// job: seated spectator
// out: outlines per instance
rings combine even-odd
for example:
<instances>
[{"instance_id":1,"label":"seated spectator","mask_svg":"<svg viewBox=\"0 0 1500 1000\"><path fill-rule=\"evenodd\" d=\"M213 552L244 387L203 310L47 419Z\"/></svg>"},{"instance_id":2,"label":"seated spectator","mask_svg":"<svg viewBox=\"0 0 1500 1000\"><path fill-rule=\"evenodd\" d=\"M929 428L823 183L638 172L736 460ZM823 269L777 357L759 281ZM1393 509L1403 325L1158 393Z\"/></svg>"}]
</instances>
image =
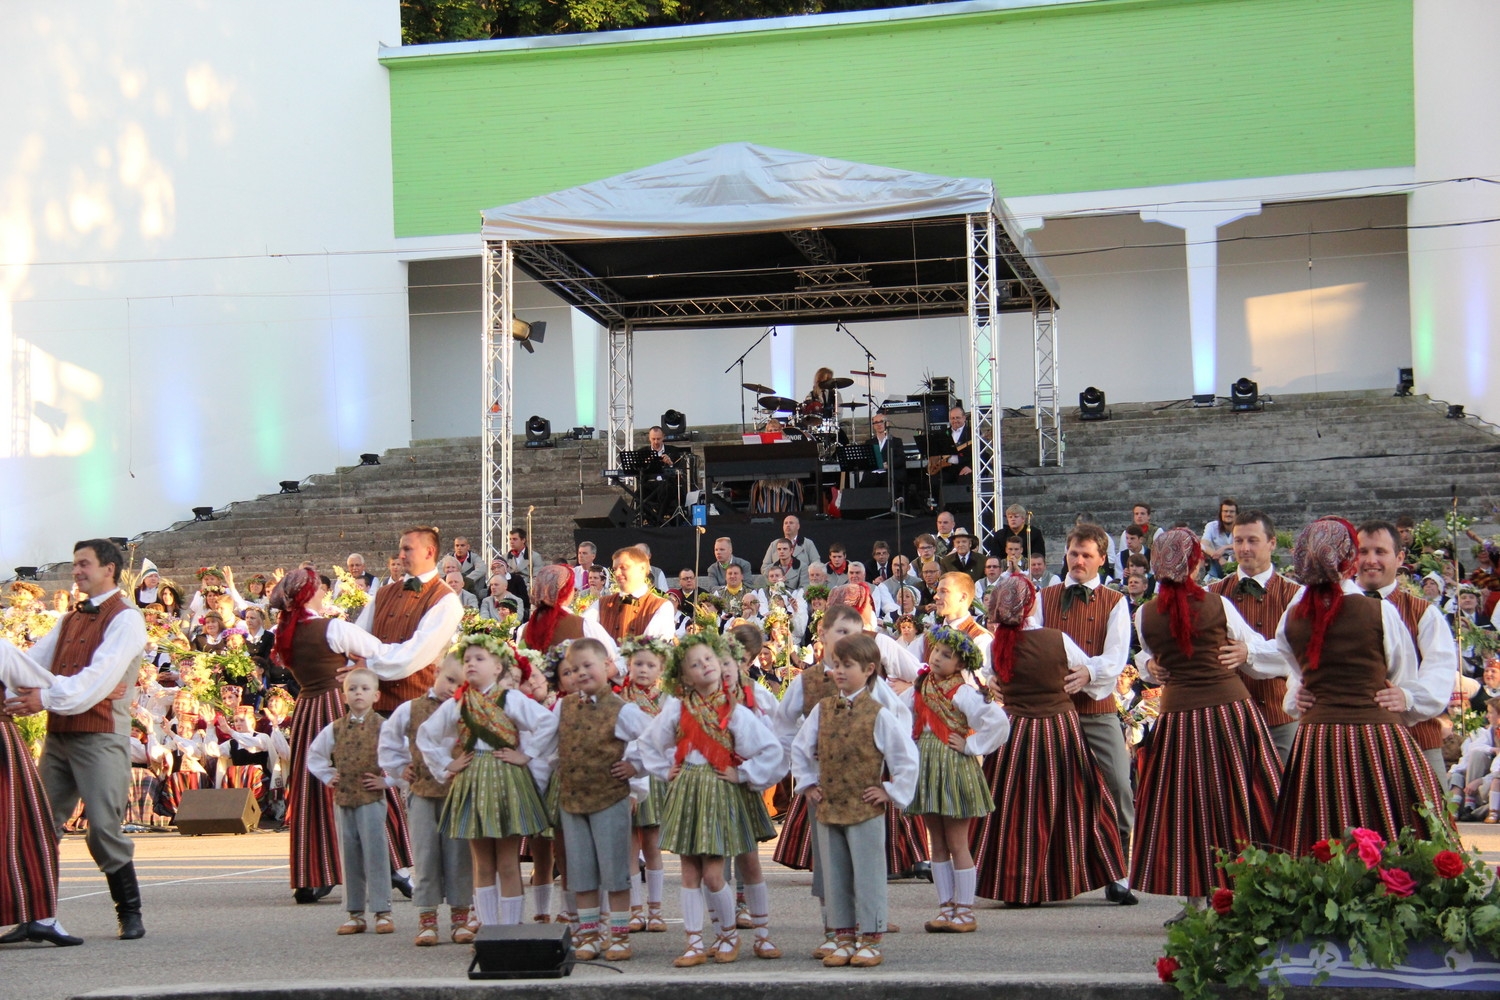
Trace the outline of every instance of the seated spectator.
<instances>
[{"instance_id":1,"label":"seated spectator","mask_svg":"<svg viewBox=\"0 0 1500 1000\"><path fill-rule=\"evenodd\" d=\"M983 556L975 554L972 550L973 537L964 527L956 527L949 536L950 552L940 560L943 570L950 572L962 572L972 580L982 579L984 575Z\"/></svg>"},{"instance_id":2,"label":"seated spectator","mask_svg":"<svg viewBox=\"0 0 1500 1000\"><path fill-rule=\"evenodd\" d=\"M743 611L745 599L754 593L745 583L744 578L739 566L731 563L726 572L726 583L724 587L715 589L712 593L723 603L722 611L725 618L740 617Z\"/></svg>"},{"instance_id":3,"label":"seated spectator","mask_svg":"<svg viewBox=\"0 0 1500 1000\"><path fill-rule=\"evenodd\" d=\"M1145 530L1140 525L1132 524L1125 529L1121 536L1123 548L1116 552L1114 561L1115 577L1120 580L1125 579L1125 568L1127 560L1133 556L1142 556L1147 559L1149 564L1150 553L1145 544Z\"/></svg>"},{"instance_id":4,"label":"seated spectator","mask_svg":"<svg viewBox=\"0 0 1500 1000\"><path fill-rule=\"evenodd\" d=\"M825 565L827 584L831 588L848 583L848 564L846 548L840 543L834 542L829 547L829 556Z\"/></svg>"},{"instance_id":5,"label":"seated spectator","mask_svg":"<svg viewBox=\"0 0 1500 1000\"><path fill-rule=\"evenodd\" d=\"M911 561L904 555L897 554L892 556L889 564L890 574L881 585L886 588L891 597L895 599L901 587L913 584L915 579L911 572Z\"/></svg>"},{"instance_id":6,"label":"seated spectator","mask_svg":"<svg viewBox=\"0 0 1500 1000\"><path fill-rule=\"evenodd\" d=\"M346 559L346 568L349 574L356 579L363 580L366 592L370 593L372 597L380 584L379 579L372 573L368 571L365 557L359 553L351 553ZM254 600L254 587L247 583L247 588L251 593L250 599ZM261 588L264 592L264 580Z\"/></svg>"},{"instance_id":7,"label":"seated spectator","mask_svg":"<svg viewBox=\"0 0 1500 1000\"><path fill-rule=\"evenodd\" d=\"M951 511L941 510L936 514L934 536L936 543L936 554L939 559L946 557L952 550L951 540L956 527L955 517Z\"/></svg>"},{"instance_id":8,"label":"seated spectator","mask_svg":"<svg viewBox=\"0 0 1500 1000\"><path fill-rule=\"evenodd\" d=\"M405 576L405 571L404 566L399 556L391 556L387 562L387 577L380 581L380 585L387 585L393 583L401 583Z\"/></svg>"},{"instance_id":9,"label":"seated spectator","mask_svg":"<svg viewBox=\"0 0 1500 1000\"><path fill-rule=\"evenodd\" d=\"M848 564L848 582L854 584L865 586L870 592L870 599L872 610L877 619L884 619L895 609L894 599L884 586L869 586L866 569L863 563L855 561Z\"/></svg>"},{"instance_id":10,"label":"seated spectator","mask_svg":"<svg viewBox=\"0 0 1500 1000\"><path fill-rule=\"evenodd\" d=\"M867 575L872 585L884 583L891 575L890 563L891 559L891 548L889 543L884 540L873 543L871 553L871 560L867 567Z\"/></svg>"},{"instance_id":11,"label":"seated spectator","mask_svg":"<svg viewBox=\"0 0 1500 1000\"><path fill-rule=\"evenodd\" d=\"M771 545L775 558L762 566L762 574L768 572L773 565L781 570L785 584L792 589L801 589L813 582L807 565L794 555L794 546L788 539L778 539ZM726 587L732 577L726 569ZM821 563L817 564L822 572ZM735 564L734 569L740 568Z\"/></svg>"},{"instance_id":12,"label":"seated spectator","mask_svg":"<svg viewBox=\"0 0 1500 1000\"><path fill-rule=\"evenodd\" d=\"M526 608L522 599L508 591L508 581L506 575L496 574L489 577L487 596L479 603L478 608L481 617L499 622L510 615L515 615L520 623L526 620Z\"/></svg>"},{"instance_id":13,"label":"seated spectator","mask_svg":"<svg viewBox=\"0 0 1500 1000\"><path fill-rule=\"evenodd\" d=\"M821 559L815 543L800 534L800 518L793 514L788 514L782 521L782 537L769 544L761 563L762 572L773 562L782 561L777 553L777 543L783 540L789 542L792 550L791 555L804 568ZM788 582L792 581L789 575Z\"/></svg>"},{"instance_id":14,"label":"seated spectator","mask_svg":"<svg viewBox=\"0 0 1500 1000\"><path fill-rule=\"evenodd\" d=\"M1021 538L1023 555L1027 558L1032 554L1040 554L1045 556L1045 542L1041 531L1029 522L1029 511L1021 504L1012 504L1005 509L1005 524L1000 531L989 539L986 546L988 551L1000 553L1005 551L1005 546L1008 539L1014 537Z\"/></svg>"},{"instance_id":15,"label":"seated spectator","mask_svg":"<svg viewBox=\"0 0 1500 1000\"><path fill-rule=\"evenodd\" d=\"M587 585L587 577L589 568L593 566L597 557L597 545L590 541L583 541L578 543L576 550L577 563L572 568L574 576L575 591L582 591Z\"/></svg>"},{"instance_id":16,"label":"seated spectator","mask_svg":"<svg viewBox=\"0 0 1500 1000\"><path fill-rule=\"evenodd\" d=\"M727 535L715 539L713 545L714 563L709 566L705 574L706 578L705 588L712 589L726 585L725 570L731 562L740 566L743 576L748 579L754 572L750 562L734 555L732 541Z\"/></svg>"},{"instance_id":17,"label":"seated spectator","mask_svg":"<svg viewBox=\"0 0 1500 1000\"><path fill-rule=\"evenodd\" d=\"M1232 530L1238 511L1237 501L1231 497L1224 497L1220 500L1217 520L1206 523L1202 533L1201 543L1204 556L1203 563L1207 567L1210 580L1222 578L1224 564L1233 559L1233 545Z\"/></svg>"},{"instance_id":18,"label":"seated spectator","mask_svg":"<svg viewBox=\"0 0 1500 1000\"><path fill-rule=\"evenodd\" d=\"M1019 574L1024 575L1027 571L1028 561L1024 551L1024 540L1018 536L1013 536L1005 540L1001 575Z\"/></svg>"},{"instance_id":19,"label":"seated spectator","mask_svg":"<svg viewBox=\"0 0 1500 1000\"><path fill-rule=\"evenodd\" d=\"M1477 711L1482 711L1489 702L1500 698L1500 660L1491 659L1485 665L1482 671L1480 683L1476 691L1471 697L1469 702L1471 707Z\"/></svg>"},{"instance_id":20,"label":"seated spectator","mask_svg":"<svg viewBox=\"0 0 1500 1000\"><path fill-rule=\"evenodd\" d=\"M920 578L919 568L924 561L936 561L938 557L937 550L938 544L935 536L928 534L922 534L915 538L913 544L917 554L908 572L911 582L919 582Z\"/></svg>"},{"instance_id":21,"label":"seated spectator","mask_svg":"<svg viewBox=\"0 0 1500 1000\"><path fill-rule=\"evenodd\" d=\"M918 591L919 591L919 608L923 614L935 613L935 596L943 571L941 564L935 559L927 559L920 564Z\"/></svg>"},{"instance_id":22,"label":"seated spectator","mask_svg":"<svg viewBox=\"0 0 1500 1000\"><path fill-rule=\"evenodd\" d=\"M1422 595L1428 603L1442 605L1445 588L1445 581L1442 575L1434 571L1430 571L1422 576Z\"/></svg>"},{"instance_id":23,"label":"seated spectator","mask_svg":"<svg viewBox=\"0 0 1500 1000\"><path fill-rule=\"evenodd\" d=\"M1142 529L1143 546L1145 551L1149 554L1150 549L1166 529L1151 524L1150 519L1152 511L1149 505L1143 502L1136 502L1132 508L1132 524ZM1126 548L1127 544L1124 531L1117 541L1120 549Z\"/></svg>"},{"instance_id":24,"label":"seated spectator","mask_svg":"<svg viewBox=\"0 0 1500 1000\"><path fill-rule=\"evenodd\" d=\"M1027 575L1038 590L1060 583L1061 581L1057 575L1049 571L1046 562L1045 556L1034 552L1029 561Z\"/></svg>"},{"instance_id":25,"label":"seated spectator","mask_svg":"<svg viewBox=\"0 0 1500 1000\"><path fill-rule=\"evenodd\" d=\"M443 574L444 581L459 598L465 610L478 610L479 602L472 592L468 591L466 578L456 569L451 569Z\"/></svg>"},{"instance_id":26,"label":"seated spectator","mask_svg":"<svg viewBox=\"0 0 1500 1000\"><path fill-rule=\"evenodd\" d=\"M983 603L985 593L1000 582L1007 574L1004 561L998 556L990 555L985 557L984 564L984 573L976 583L976 600ZM1008 545L1016 544L1013 539Z\"/></svg>"},{"instance_id":27,"label":"seated spectator","mask_svg":"<svg viewBox=\"0 0 1500 1000\"><path fill-rule=\"evenodd\" d=\"M227 649L227 636L224 629L224 618L218 610L205 612L202 618L201 632L192 639L191 648L196 651L213 654L223 652Z\"/></svg>"}]
</instances>

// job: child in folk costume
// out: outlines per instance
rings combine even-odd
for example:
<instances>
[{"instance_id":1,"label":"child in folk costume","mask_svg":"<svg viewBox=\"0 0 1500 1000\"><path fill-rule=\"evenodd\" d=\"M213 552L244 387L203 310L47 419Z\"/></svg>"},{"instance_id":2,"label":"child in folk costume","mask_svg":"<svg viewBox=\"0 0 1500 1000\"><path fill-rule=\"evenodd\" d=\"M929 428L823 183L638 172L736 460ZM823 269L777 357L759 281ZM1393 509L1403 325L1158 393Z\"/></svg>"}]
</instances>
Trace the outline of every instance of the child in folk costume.
<instances>
[{"instance_id":1,"label":"child in folk costume","mask_svg":"<svg viewBox=\"0 0 1500 1000\"><path fill-rule=\"evenodd\" d=\"M1107 674L1094 679L1086 653L1063 631L1035 626L1030 619L1040 597L1028 576L1012 574L987 591L987 617L996 630L991 652L993 673L987 677L992 692L1003 704L1011 723L1010 738L988 767L996 811L979 824L975 836L979 895L1016 907L1066 900L1095 889L1119 884L1126 870L1115 804L1085 736L1072 695L1104 696L1113 684Z\"/></svg>"},{"instance_id":2,"label":"child in folk costume","mask_svg":"<svg viewBox=\"0 0 1500 1000\"><path fill-rule=\"evenodd\" d=\"M554 882L560 873L566 886L565 854L561 837L556 783L550 782L541 796L550 826L540 834L522 838L521 856L530 858L532 868L528 883L533 905L533 922L552 923L552 898ZM557 683L560 669L572 640L562 640L552 645L547 654L522 646L516 648L517 659L526 661L530 673L518 690L556 716L563 694ZM558 921L574 924L577 918L576 901L572 893L563 890L563 911L558 916ZM541 567L537 573L538 580L545 584L547 571L560 567Z\"/></svg>"},{"instance_id":3,"label":"child in folk costume","mask_svg":"<svg viewBox=\"0 0 1500 1000\"><path fill-rule=\"evenodd\" d=\"M660 845L660 823L668 785L660 778L647 774L632 780L634 845L645 861L645 907L637 897L640 883L632 878L630 931L656 933L667 930L662 911L664 875ZM659 685L664 667L671 655L672 646L663 640L645 637L631 637L620 644L620 651L626 662L627 676L621 696L653 718L659 715L664 697Z\"/></svg>"},{"instance_id":4,"label":"child in folk costume","mask_svg":"<svg viewBox=\"0 0 1500 1000\"><path fill-rule=\"evenodd\" d=\"M927 635L927 662L914 687L901 696L914 718L912 735L918 742L920 761L919 779L908 813L922 816L930 838L933 882L939 898L939 915L924 925L929 933L968 933L978 927L973 912L976 878L971 842L972 820L988 816L995 806L979 761L1006 741L1011 727L1002 707L965 682L964 671L977 675L982 666L981 652L965 632L939 624Z\"/></svg>"},{"instance_id":5,"label":"child in folk costume","mask_svg":"<svg viewBox=\"0 0 1500 1000\"><path fill-rule=\"evenodd\" d=\"M915 791L920 763L907 721L879 703L875 696L881 653L873 637L861 633L840 639L834 646L831 677L837 690L815 704L792 744L792 767L797 790L818 806L817 832L828 917L835 930L835 947L823 957L825 967L881 965L880 941L886 929L887 905L886 869L883 863L887 805L906 808Z\"/></svg>"},{"instance_id":6,"label":"child in folk costume","mask_svg":"<svg viewBox=\"0 0 1500 1000\"><path fill-rule=\"evenodd\" d=\"M683 881L682 904L687 950L673 963L678 967L700 966L711 958L702 936L706 887L720 930L712 951L713 961L724 964L738 959L740 943L735 918L734 895L724 878L725 859L755 848L755 833L737 785L744 783L754 789L768 788L783 774L785 756L780 744L749 708L731 703L724 690L718 636L702 633L683 637L662 680L669 694L654 724L636 744L640 762L649 773L670 782L662 818L662 848L680 855Z\"/></svg>"},{"instance_id":7,"label":"child in folk costume","mask_svg":"<svg viewBox=\"0 0 1500 1000\"><path fill-rule=\"evenodd\" d=\"M772 729L777 701L771 691L750 676L749 669L757 660L763 643L763 634L757 625L746 623L734 627L725 640L725 654L722 661L725 689L732 703L750 708L768 729ZM759 959L779 959L782 953L769 938L769 895L757 847L733 858L733 868L738 884L736 888L736 926L743 929L753 928L752 953ZM758 843L774 839L776 832L762 794L740 784L747 814L751 817Z\"/></svg>"},{"instance_id":8,"label":"child in folk costume","mask_svg":"<svg viewBox=\"0 0 1500 1000\"><path fill-rule=\"evenodd\" d=\"M519 855L520 838L544 832L550 826L538 789L547 787L557 736L557 717L518 690L530 670L525 662L518 664L513 649L492 634L476 633L462 636L451 652L464 662L465 683L417 730L417 746L434 778L451 785L439 819L441 830L448 836L469 841L474 877L474 903L480 925L520 924L524 910Z\"/></svg>"},{"instance_id":9,"label":"child in folk costume","mask_svg":"<svg viewBox=\"0 0 1500 1000\"><path fill-rule=\"evenodd\" d=\"M602 642L586 637L572 642L560 672L568 693L559 703L556 771L561 825L569 862L569 885L578 900L579 925L575 940L575 957L584 962L599 956L612 962L632 958L628 929L632 858L630 779L638 772L625 758L626 749L652 724L652 717L611 691L609 681L613 660ZM600 924L600 891L608 892L609 922L607 929Z\"/></svg>"},{"instance_id":10,"label":"child in folk costume","mask_svg":"<svg viewBox=\"0 0 1500 1000\"><path fill-rule=\"evenodd\" d=\"M446 834L440 827L441 812L451 787L433 776L416 747L417 732L442 705L450 701L464 680L464 665L451 655L441 662L433 684L425 695L400 704L382 726L379 745L380 766L407 788L406 810L413 851L413 900L419 914L419 931L413 943L419 947L439 944L437 906L446 899L450 912L450 939L457 944L472 943L474 934L469 925L473 886L472 858L467 844Z\"/></svg>"},{"instance_id":11,"label":"child in folk costume","mask_svg":"<svg viewBox=\"0 0 1500 1000\"><path fill-rule=\"evenodd\" d=\"M390 909L389 847L386 832L385 777L378 764L378 744L381 721L374 709L379 693L379 678L373 671L358 667L345 676L343 686L347 714L326 726L313 741L307 752L307 771L334 791L348 920L337 929L340 935L360 934L368 928L364 916L367 906L374 911L376 934L394 933Z\"/></svg>"}]
</instances>

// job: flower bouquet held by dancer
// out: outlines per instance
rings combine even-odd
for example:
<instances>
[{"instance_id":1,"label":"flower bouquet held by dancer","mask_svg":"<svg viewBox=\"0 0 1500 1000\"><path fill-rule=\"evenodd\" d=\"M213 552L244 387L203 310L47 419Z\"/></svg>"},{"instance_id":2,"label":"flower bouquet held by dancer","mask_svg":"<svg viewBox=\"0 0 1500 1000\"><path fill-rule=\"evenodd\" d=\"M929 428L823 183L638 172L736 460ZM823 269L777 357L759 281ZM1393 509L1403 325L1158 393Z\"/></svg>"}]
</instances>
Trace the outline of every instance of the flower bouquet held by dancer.
<instances>
[{"instance_id":1,"label":"flower bouquet held by dancer","mask_svg":"<svg viewBox=\"0 0 1500 1000\"><path fill-rule=\"evenodd\" d=\"M1276 812L1271 841L1298 856L1356 826L1372 830L1391 842L1406 825L1422 828L1418 807L1426 803L1435 815L1443 815L1441 794L1415 740L1399 716L1408 709L1417 680L1416 651L1398 610L1390 602L1365 597L1352 580L1358 565L1358 538L1353 526L1341 519L1323 518L1305 528L1293 548L1294 571L1306 588L1289 608L1277 632L1277 644L1292 661L1286 710L1301 717ZM1304 687L1312 705L1303 709L1297 694Z\"/></svg>"},{"instance_id":2,"label":"flower bouquet held by dancer","mask_svg":"<svg viewBox=\"0 0 1500 1000\"><path fill-rule=\"evenodd\" d=\"M632 896L630 932L665 933L666 924L662 911L664 880L660 843L661 819L667 791L666 781L651 775L641 775L632 780L634 844L645 861L645 910L638 899ZM627 668L627 682L621 692L621 696L651 717L659 716L665 696L661 690L660 682L664 669L672 654L672 645L660 639L634 637L625 641L620 648ZM636 892L640 882L631 879L632 893Z\"/></svg>"},{"instance_id":3,"label":"flower bouquet held by dancer","mask_svg":"<svg viewBox=\"0 0 1500 1000\"><path fill-rule=\"evenodd\" d=\"M475 633L462 636L451 652L464 663L465 681L450 701L445 702L417 732L417 746L433 776L451 784L439 822L445 835L469 841L474 871L474 903L480 925L512 925L521 923L524 908L519 859L520 837L539 834L550 827L538 788L546 789L557 738L557 716L516 689L529 677L529 665L517 662L513 649L491 634Z\"/></svg>"},{"instance_id":4,"label":"flower bouquet held by dancer","mask_svg":"<svg viewBox=\"0 0 1500 1000\"><path fill-rule=\"evenodd\" d=\"M964 671L977 675L982 665L981 652L967 633L939 624L926 637L927 662L914 687L901 696L915 719L912 730L920 753L919 779L907 813L922 816L931 843L932 875L939 902L939 914L924 925L928 932L969 933L978 927L973 912L977 876L970 844L973 820L989 815L996 808L979 762L1006 741L1011 727L1003 709L964 681Z\"/></svg>"},{"instance_id":5,"label":"flower bouquet held by dancer","mask_svg":"<svg viewBox=\"0 0 1500 1000\"><path fill-rule=\"evenodd\" d=\"M1158 582L1156 599L1137 610L1136 622L1141 641L1142 678L1164 681L1160 713L1146 754L1137 797L1141 807L1132 848L1132 881L1142 892L1188 897L1188 906L1201 906L1215 888L1230 888L1230 880L1216 865L1216 852L1267 841L1280 787L1281 766L1269 728L1239 674L1241 669L1253 676L1272 678L1286 673L1284 659L1272 653L1243 666L1230 641L1247 645L1261 640L1226 598L1206 592L1193 580L1203 556L1197 536L1187 529L1171 529L1158 539L1152 553L1152 568Z\"/></svg>"},{"instance_id":6,"label":"flower bouquet held by dancer","mask_svg":"<svg viewBox=\"0 0 1500 1000\"><path fill-rule=\"evenodd\" d=\"M760 791L773 785L785 771L785 755L777 740L748 707L731 704L724 689L718 636L702 633L683 637L662 680L668 695L655 722L635 746L646 771L670 782L662 818L662 848L680 856L682 875L682 909L687 949L673 964L680 967L736 961L740 947L732 888L724 882L725 859L755 848L755 832L736 786L742 783ZM704 944L705 887L720 930L711 952Z\"/></svg>"},{"instance_id":7,"label":"flower bouquet held by dancer","mask_svg":"<svg viewBox=\"0 0 1500 1000\"><path fill-rule=\"evenodd\" d=\"M997 810L977 825L975 854L979 896L1003 901L1008 907L1034 907L1046 902L1062 902L1098 888L1122 885L1125 864L1114 801L1087 741L1072 696L1108 693L1113 681L1090 674L1090 659L1065 632L1036 626L1031 619L1040 596L1027 576L1011 575L987 593L987 616L995 628L990 689L1003 703L1012 726L1009 740L986 765Z\"/></svg>"}]
</instances>

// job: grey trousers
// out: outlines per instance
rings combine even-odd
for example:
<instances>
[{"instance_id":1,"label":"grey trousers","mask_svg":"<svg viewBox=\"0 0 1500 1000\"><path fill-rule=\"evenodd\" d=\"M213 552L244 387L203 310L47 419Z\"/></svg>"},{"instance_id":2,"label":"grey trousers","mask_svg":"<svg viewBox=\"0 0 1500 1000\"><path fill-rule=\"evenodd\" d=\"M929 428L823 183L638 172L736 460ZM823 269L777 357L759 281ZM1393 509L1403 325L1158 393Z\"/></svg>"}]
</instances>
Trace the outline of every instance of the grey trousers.
<instances>
[{"instance_id":1,"label":"grey trousers","mask_svg":"<svg viewBox=\"0 0 1500 1000\"><path fill-rule=\"evenodd\" d=\"M819 870L823 871L823 879L828 923L835 930L854 928L865 934L884 933L886 927L888 895L885 847L885 818L884 814L851 826L816 823L815 838L820 847Z\"/></svg>"},{"instance_id":2,"label":"grey trousers","mask_svg":"<svg viewBox=\"0 0 1500 1000\"><path fill-rule=\"evenodd\" d=\"M1130 761L1118 715L1112 712L1107 714L1084 714L1079 716L1080 725L1086 741L1097 763L1116 805L1119 830L1126 860L1131 856L1130 836L1134 826L1135 804L1130 778Z\"/></svg>"},{"instance_id":3,"label":"grey trousers","mask_svg":"<svg viewBox=\"0 0 1500 1000\"><path fill-rule=\"evenodd\" d=\"M431 909L446 901L449 906L469 907L473 897L473 879L472 856L467 842L446 836L439 828L438 822L445 799L411 795L406 802L408 824L413 854L413 902L418 908Z\"/></svg>"},{"instance_id":4,"label":"grey trousers","mask_svg":"<svg viewBox=\"0 0 1500 1000\"><path fill-rule=\"evenodd\" d=\"M630 801L628 797L596 813L576 814L560 809L562 833L566 852L568 889L574 893L601 890L608 892L622 892L630 889L631 865L631 820Z\"/></svg>"},{"instance_id":5,"label":"grey trousers","mask_svg":"<svg viewBox=\"0 0 1500 1000\"><path fill-rule=\"evenodd\" d=\"M109 875L133 861L134 843L121 831L130 793L131 775L128 737L112 733L55 733L47 735L39 767L42 782L52 808L56 835L61 840L64 828L81 798L86 811L87 825L86 841L90 854L102 872Z\"/></svg>"},{"instance_id":6,"label":"grey trousers","mask_svg":"<svg viewBox=\"0 0 1500 1000\"><path fill-rule=\"evenodd\" d=\"M1279 759L1284 770L1289 760L1299 723L1294 721L1290 723L1268 727Z\"/></svg>"},{"instance_id":7,"label":"grey trousers","mask_svg":"<svg viewBox=\"0 0 1500 1000\"><path fill-rule=\"evenodd\" d=\"M387 805L384 795L375 802L353 808L338 806L335 811L339 836L346 911L359 914L367 910L377 913L390 912L391 874L386 827Z\"/></svg>"},{"instance_id":8,"label":"grey trousers","mask_svg":"<svg viewBox=\"0 0 1500 1000\"><path fill-rule=\"evenodd\" d=\"M1447 778L1448 772L1448 766L1444 758L1441 747L1422 751L1423 755L1432 771L1435 780L1439 789L1446 790L1448 786Z\"/></svg>"}]
</instances>

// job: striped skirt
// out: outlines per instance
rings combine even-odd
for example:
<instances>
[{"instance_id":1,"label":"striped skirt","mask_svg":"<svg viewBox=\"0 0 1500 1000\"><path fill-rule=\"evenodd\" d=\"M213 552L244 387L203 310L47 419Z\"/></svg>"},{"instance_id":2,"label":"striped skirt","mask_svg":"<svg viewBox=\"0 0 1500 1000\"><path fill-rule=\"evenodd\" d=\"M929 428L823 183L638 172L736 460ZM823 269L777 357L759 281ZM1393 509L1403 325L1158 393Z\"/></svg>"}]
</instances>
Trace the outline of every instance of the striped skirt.
<instances>
[{"instance_id":1,"label":"striped skirt","mask_svg":"<svg viewBox=\"0 0 1500 1000\"><path fill-rule=\"evenodd\" d=\"M177 771L167 775L163 783L160 799L162 811L173 818L180 807L183 795L187 792L197 790L204 786L205 775L196 772L184 771Z\"/></svg>"},{"instance_id":2,"label":"striped skirt","mask_svg":"<svg viewBox=\"0 0 1500 1000\"><path fill-rule=\"evenodd\" d=\"M1023 903L1060 902L1102 887L1123 877L1125 867L1114 801L1086 741L1076 713L1068 712L1055 716L1036 718L1014 716L1009 742L984 762L996 810L975 825L972 842L977 873L977 894L983 898Z\"/></svg>"},{"instance_id":3,"label":"striped skirt","mask_svg":"<svg viewBox=\"0 0 1500 1000\"><path fill-rule=\"evenodd\" d=\"M742 785L727 783L707 764L684 766L669 786L662 813L661 834L661 849L682 856L731 857L755 850L759 831L748 808Z\"/></svg>"},{"instance_id":4,"label":"striped skirt","mask_svg":"<svg viewBox=\"0 0 1500 1000\"><path fill-rule=\"evenodd\" d=\"M1144 766L1137 795L1137 816L1132 848L1131 880L1138 889L1152 894L1203 897L1230 885L1229 877L1216 867L1217 849L1236 850L1246 844L1264 844L1269 840L1281 783L1281 764L1264 717L1251 699L1159 716Z\"/></svg>"},{"instance_id":5,"label":"striped skirt","mask_svg":"<svg viewBox=\"0 0 1500 1000\"><path fill-rule=\"evenodd\" d=\"M910 871L915 864L930 860L925 823L919 816L908 815L891 803L886 806L886 855L888 875L895 876Z\"/></svg>"},{"instance_id":6,"label":"striped skirt","mask_svg":"<svg viewBox=\"0 0 1500 1000\"><path fill-rule=\"evenodd\" d=\"M342 880L339 857L339 841L334 816L333 792L308 772L306 758L308 749L320 731L343 714L342 692L336 690L313 696L301 695L297 699L289 737L290 755L287 771L287 808L286 823L290 831L290 881L293 888L314 888L339 884Z\"/></svg>"},{"instance_id":7,"label":"striped skirt","mask_svg":"<svg viewBox=\"0 0 1500 1000\"><path fill-rule=\"evenodd\" d=\"M651 775L648 779L648 792L646 797L636 802L633 817L633 826L637 828L654 827L660 826L667 790L667 783Z\"/></svg>"},{"instance_id":8,"label":"striped skirt","mask_svg":"<svg viewBox=\"0 0 1500 1000\"><path fill-rule=\"evenodd\" d=\"M241 765L226 764L222 766L220 788L250 788L257 800L262 799L264 794L263 769L259 764Z\"/></svg>"},{"instance_id":9,"label":"striped skirt","mask_svg":"<svg viewBox=\"0 0 1500 1000\"><path fill-rule=\"evenodd\" d=\"M786 867L798 870L807 871L812 869L812 845L814 833L805 795L798 794L793 797L782 823L780 835L773 853L773 860Z\"/></svg>"},{"instance_id":10,"label":"striped skirt","mask_svg":"<svg viewBox=\"0 0 1500 1000\"><path fill-rule=\"evenodd\" d=\"M149 769L137 766L131 769L131 790L124 821L125 826L162 829L170 826L170 819L158 813L158 803L163 787L162 781Z\"/></svg>"},{"instance_id":11,"label":"striped skirt","mask_svg":"<svg viewBox=\"0 0 1500 1000\"><path fill-rule=\"evenodd\" d=\"M1407 729L1397 725L1304 723L1297 730L1270 838L1275 845L1297 856L1307 852L1319 839L1341 837L1352 827L1366 827L1392 841L1403 827L1426 828L1415 807L1424 802L1431 804L1436 815L1446 817L1441 793L1421 751Z\"/></svg>"},{"instance_id":12,"label":"striped skirt","mask_svg":"<svg viewBox=\"0 0 1500 1000\"><path fill-rule=\"evenodd\" d=\"M444 834L455 839L473 840L483 838L500 839L540 834L552 827L530 771L526 767L505 762L488 753L475 754L469 766L455 776L443 806L439 824Z\"/></svg>"},{"instance_id":13,"label":"striped skirt","mask_svg":"<svg viewBox=\"0 0 1500 1000\"><path fill-rule=\"evenodd\" d=\"M0 856L4 869L0 874L0 925L7 926L55 916L59 881L58 850L51 809L30 750L10 717L0 715Z\"/></svg>"},{"instance_id":14,"label":"striped skirt","mask_svg":"<svg viewBox=\"0 0 1500 1000\"><path fill-rule=\"evenodd\" d=\"M734 787L738 789L744 802L744 808L754 832L754 838L757 843L775 839L778 834L772 821L762 793L754 791L746 784L738 784Z\"/></svg>"},{"instance_id":15,"label":"striped skirt","mask_svg":"<svg viewBox=\"0 0 1500 1000\"><path fill-rule=\"evenodd\" d=\"M958 751L942 742L931 731L923 732L918 742L920 762L916 792L907 810L908 815L937 815L953 818L979 818L994 811L994 802L978 759Z\"/></svg>"}]
</instances>

